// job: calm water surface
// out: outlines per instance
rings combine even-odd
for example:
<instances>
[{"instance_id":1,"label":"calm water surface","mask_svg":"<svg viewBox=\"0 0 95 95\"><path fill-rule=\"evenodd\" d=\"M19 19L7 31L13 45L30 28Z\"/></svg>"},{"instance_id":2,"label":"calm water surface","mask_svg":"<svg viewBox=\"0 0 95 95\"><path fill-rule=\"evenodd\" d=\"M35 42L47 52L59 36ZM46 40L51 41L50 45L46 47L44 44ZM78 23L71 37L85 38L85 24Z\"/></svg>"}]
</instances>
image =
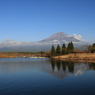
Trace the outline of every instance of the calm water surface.
<instances>
[{"instance_id":1,"label":"calm water surface","mask_svg":"<svg viewBox=\"0 0 95 95\"><path fill-rule=\"evenodd\" d=\"M60 61L49 59L42 59L16 58L7 58L5 59L0 59L0 95L95 95L95 63L76 63L72 62Z\"/></svg>"}]
</instances>

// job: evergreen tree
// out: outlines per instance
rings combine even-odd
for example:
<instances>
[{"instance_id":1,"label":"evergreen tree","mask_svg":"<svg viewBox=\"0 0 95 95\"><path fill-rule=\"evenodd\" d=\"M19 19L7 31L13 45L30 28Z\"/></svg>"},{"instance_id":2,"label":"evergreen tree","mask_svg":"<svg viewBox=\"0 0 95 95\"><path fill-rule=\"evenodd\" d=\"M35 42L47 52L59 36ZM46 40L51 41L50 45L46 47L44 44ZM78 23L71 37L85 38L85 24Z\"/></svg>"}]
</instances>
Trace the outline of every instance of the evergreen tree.
<instances>
[{"instance_id":1,"label":"evergreen tree","mask_svg":"<svg viewBox=\"0 0 95 95\"><path fill-rule=\"evenodd\" d=\"M67 51L69 54L71 49L71 44L69 43L68 42Z\"/></svg>"},{"instance_id":2,"label":"evergreen tree","mask_svg":"<svg viewBox=\"0 0 95 95\"><path fill-rule=\"evenodd\" d=\"M54 54L56 54L54 45L52 45L51 51L51 55L54 56L56 55Z\"/></svg>"},{"instance_id":3,"label":"evergreen tree","mask_svg":"<svg viewBox=\"0 0 95 95\"><path fill-rule=\"evenodd\" d=\"M62 55L64 55L68 52L67 51L65 44L63 44L62 47Z\"/></svg>"},{"instance_id":4,"label":"evergreen tree","mask_svg":"<svg viewBox=\"0 0 95 95\"><path fill-rule=\"evenodd\" d=\"M93 43L91 51L91 53L94 53L95 51L95 43Z\"/></svg>"},{"instance_id":5,"label":"evergreen tree","mask_svg":"<svg viewBox=\"0 0 95 95\"><path fill-rule=\"evenodd\" d=\"M56 49L56 54L59 55L61 54L60 48L59 44Z\"/></svg>"},{"instance_id":6,"label":"evergreen tree","mask_svg":"<svg viewBox=\"0 0 95 95\"><path fill-rule=\"evenodd\" d=\"M95 43L93 43L93 47L95 47Z\"/></svg>"},{"instance_id":7,"label":"evergreen tree","mask_svg":"<svg viewBox=\"0 0 95 95\"><path fill-rule=\"evenodd\" d=\"M71 45L71 53L74 53L74 47L72 42L70 43Z\"/></svg>"},{"instance_id":8,"label":"evergreen tree","mask_svg":"<svg viewBox=\"0 0 95 95\"><path fill-rule=\"evenodd\" d=\"M68 45L67 50L68 48L68 53L73 53L74 51L74 47L72 42L69 42Z\"/></svg>"}]
</instances>

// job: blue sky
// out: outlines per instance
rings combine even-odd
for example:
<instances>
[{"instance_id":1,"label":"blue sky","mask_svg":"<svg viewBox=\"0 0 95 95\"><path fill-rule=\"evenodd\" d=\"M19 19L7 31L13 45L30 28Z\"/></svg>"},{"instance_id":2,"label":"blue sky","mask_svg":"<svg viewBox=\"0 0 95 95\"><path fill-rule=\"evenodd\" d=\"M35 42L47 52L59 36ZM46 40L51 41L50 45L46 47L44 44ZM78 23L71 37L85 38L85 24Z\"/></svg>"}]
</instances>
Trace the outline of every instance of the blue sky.
<instances>
[{"instance_id":1,"label":"blue sky","mask_svg":"<svg viewBox=\"0 0 95 95\"><path fill-rule=\"evenodd\" d=\"M10 39L18 41L27 41L32 42L41 40L48 37L53 34L60 31L67 33L69 35L77 34L78 35L82 35L83 39L87 40L88 41L95 41L95 0L0 0L0 32L1 36L0 37L0 41L2 41L6 39Z\"/></svg>"}]
</instances>

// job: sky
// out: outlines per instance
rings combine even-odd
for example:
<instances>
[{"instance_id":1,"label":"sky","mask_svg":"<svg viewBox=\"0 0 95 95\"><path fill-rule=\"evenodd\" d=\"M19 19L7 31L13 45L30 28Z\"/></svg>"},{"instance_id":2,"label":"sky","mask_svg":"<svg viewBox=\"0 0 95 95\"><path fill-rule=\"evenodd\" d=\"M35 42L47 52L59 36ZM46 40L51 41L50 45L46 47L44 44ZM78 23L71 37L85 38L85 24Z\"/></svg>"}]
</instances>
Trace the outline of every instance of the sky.
<instances>
[{"instance_id":1,"label":"sky","mask_svg":"<svg viewBox=\"0 0 95 95\"><path fill-rule=\"evenodd\" d=\"M95 42L95 0L0 0L0 37L0 41L2 41L6 39L10 39L18 41L24 41L33 42L42 40L48 37L57 32L59 32L61 31L69 35L79 35L84 39L88 41L92 41Z\"/></svg>"}]
</instances>

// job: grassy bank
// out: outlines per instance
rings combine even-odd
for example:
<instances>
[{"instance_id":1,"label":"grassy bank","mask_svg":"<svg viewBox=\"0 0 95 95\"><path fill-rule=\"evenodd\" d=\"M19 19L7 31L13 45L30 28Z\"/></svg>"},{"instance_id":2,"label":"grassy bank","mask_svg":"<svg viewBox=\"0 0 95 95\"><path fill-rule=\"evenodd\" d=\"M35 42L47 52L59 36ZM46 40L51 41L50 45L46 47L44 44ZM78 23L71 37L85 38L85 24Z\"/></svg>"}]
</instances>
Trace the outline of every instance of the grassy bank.
<instances>
[{"instance_id":1,"label":"grassy bank","mask_svg":"<svg viewBox=\"0 0 95 95\"><path fill-rule=\"evenodd\" d=\"M0 53L0 58L11 58L24 57L29 57L34 56L45 57L49 57L50 55L50 53L46 52L7 52L3 53Z\"/></svg>"},{"instance_id":2,"label":"grassy bank","mask_svg":"<svg viewBox=\"0 0 95 95\"><path fill-rule=\"evenodd\" d=\"M95 60L95 54L93 53L78 53L76 54L71 54L59 56L55 56L51 58L63 59L76 60Z\"/></svg>"},{"instance_id":3,"label":"grassy bank","mask_svg":"<svg viewBox=\"0 0 95 95\"><path fill-rule=\"evenodd\" d=\"M19 56L23 56L21 57L26 56L31 56L33 54L31 53L26 53L14 52L7 52L5 53L0 53L0 58L15 58Z\"/></svg>"}]
</instances>

